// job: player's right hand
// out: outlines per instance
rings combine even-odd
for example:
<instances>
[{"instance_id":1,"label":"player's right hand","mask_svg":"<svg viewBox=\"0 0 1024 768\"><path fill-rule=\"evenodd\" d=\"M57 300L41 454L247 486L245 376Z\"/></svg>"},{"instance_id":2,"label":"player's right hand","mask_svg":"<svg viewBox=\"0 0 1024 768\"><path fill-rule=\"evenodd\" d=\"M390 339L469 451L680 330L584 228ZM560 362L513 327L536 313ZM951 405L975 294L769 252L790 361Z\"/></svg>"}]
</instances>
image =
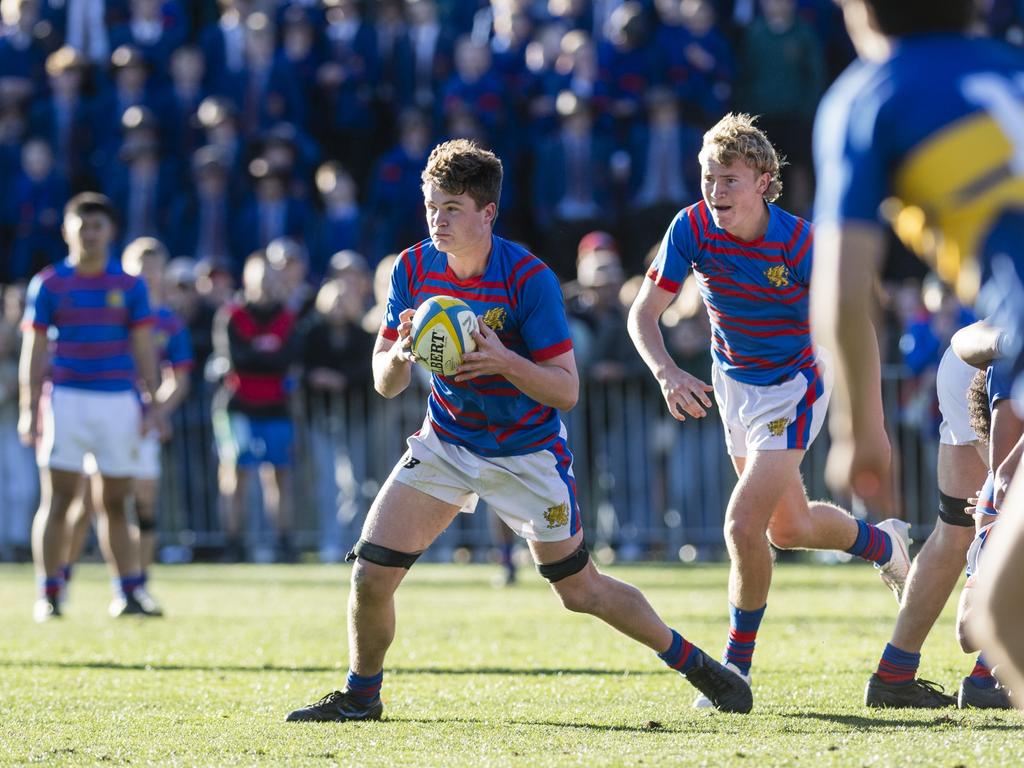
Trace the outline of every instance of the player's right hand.
<instances>
[{"instance_id":1,"label":"player's right hand","mask_svg":"<svg viewBox=\"0 0 1024 768\"><path fill-rule=\"evenodd\" d=\"M685 421L687 415L697 418L703 418L712 404L707 393L713 390L712 386L676 367L673 367L658 378L662 393L671 415L679 421Z\"/></svg>"},{"instance_id":2,"label":"player's right hand","mask_svg":"<svg viewBox=\"0 0 1024 768\"><path fill-rule=\"evenodd\" d=\"M828 455L825 474L827 483L833 491L843 494L853 493L861 499L869 509L885 517L891 516L895 508L892 490L891 467L891 446L883 430L875 434L855 440L850 437L841 437L833 435L831 448Z\"/></svg>"},{"instance_id":3,"label":"player's right hand","mask_svg":"<svg viewBox=\"0 0 1024 768\"><path fill-rule=\"evenodd\" d=\"M400 322L397 329L399 336L397 344L398 349L395 353L398 358L406 362L414 362L414 358L412 352L412 319L415 313L414 309L406 309L401 312L399 316Z\"/></svg>"},{"instance_id":4,"label":"player's right hand","mask_svg":"<svg viewBox=\"0 0 1024 768\"><path fill-rule=\"evenodd\" d=\"M19 413L17 428L20 442L26 446L33 446L38 436L38 423L36 413L36 409L30 408L22 408Z\"/></svg>"}]
</instances>

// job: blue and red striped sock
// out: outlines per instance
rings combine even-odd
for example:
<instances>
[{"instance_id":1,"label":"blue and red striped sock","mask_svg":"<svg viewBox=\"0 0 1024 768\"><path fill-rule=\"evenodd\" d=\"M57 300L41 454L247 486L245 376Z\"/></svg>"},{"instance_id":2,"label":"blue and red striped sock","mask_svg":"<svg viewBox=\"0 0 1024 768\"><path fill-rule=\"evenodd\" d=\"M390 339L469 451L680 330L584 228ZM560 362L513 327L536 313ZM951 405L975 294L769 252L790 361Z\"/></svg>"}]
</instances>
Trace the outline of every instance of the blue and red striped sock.
<instances>
[{"instance_id":1,"label":"blue and red striped sock","mask_svg":"<svg viewBox=\"0 0 1024 768\"><path fill-rule=\"evenodd\" d=\"M672 642L668 649L657 655L667 666L684 674L694 667L702 652L701 650L683 638L678 632L672 629Z\"/></svg>"},{"instance_id":2,"label":"blue and red striped sock","mask_svg":"<svg viewBox=\"0 0 1024 768\"><path fill-rule=\"evenodd\" d=\"M996 685L996 680L993 676L990 669L984 659L983 654L979 654L976 661L976 664L969 677L974 685L979 688L994 688Z\"/></svg>"},{"instance_id":3,"label":"blue and red striped sock","mask_svg":"<svg viewBox=\"0 0 1024 768\"><path fill-rule=\"evenodd\" d=\"M858 533L857 538L852 546L845 551L848 553L879 565L884 565L889 562L892 554L892 543L889 535L875 526L860 520L856 520L858 527Z\"/></svg>"},{"instance_id":4,"label":"blue and red striped sock","mask_svg":"<svg viewBox=\"0 0 1024 768\"><path fill-rule=\"evenodd\" d=\"M730 603L730 631L724 654L724 662L734 664L744 675L749 674L758 630L765 611L766 605L757 610L743 610Z\"/></svg>"},{"instance_id":5,"label":"blue and red striped sock","mask_svg":"<svg viewBox=\"0 0 1024 768\"><path fill-rule=\"evenodd\" d=\"M886 683L897 685L903 685L910 684L916 676L920 661L920 653L912 653L901 650L890 643L886 645L875 674Z\"/></svg>"},{"instance_id":6,"label":"blue and red striped sock","mask_svg":"<svg viewBox=\"0 0 1024 768\"><path fill-rule=\"evenodd\" d=\"M140 574L134 574L119 578L114 580L114 588L116 592L125 597L131 596L142 583L142 579Z\"/></svg>"},{"instance_id":7,"label":"blue and red striped sock","mask_svg":"<svg viewBox=\"0 0 1024 768\"><path fill-rule=\"evenodd\" d=\"M47 577L39 579L39 588L40 596L46 598L55 599L59 596L64 584L63 579L59 576Z\"/></svg>"},{"instance_id":8,"label":"blue and red striped sock","mask_svg":"<svg viewBox=\"0 0 1024 768\"><path fill-rule=\"evenodd\" d=\"M346 689L350 693L352 698L358 705L368 707L379 697L383 679L383 670L372 676L359 676L350 669L347 676Z\"/></svg>"},{"instance_id":9,"label":"blue and red striped sock","mask_svg":"<svg viewBox=\"0 0 1024 768\"><path fill-rule=\"evenodd\" d=\"M65 585L71 580L72 576L73 569L72 564L68 563L64 563L60 568L59 574L62 579Z\"/></svg>"}]
</instances>

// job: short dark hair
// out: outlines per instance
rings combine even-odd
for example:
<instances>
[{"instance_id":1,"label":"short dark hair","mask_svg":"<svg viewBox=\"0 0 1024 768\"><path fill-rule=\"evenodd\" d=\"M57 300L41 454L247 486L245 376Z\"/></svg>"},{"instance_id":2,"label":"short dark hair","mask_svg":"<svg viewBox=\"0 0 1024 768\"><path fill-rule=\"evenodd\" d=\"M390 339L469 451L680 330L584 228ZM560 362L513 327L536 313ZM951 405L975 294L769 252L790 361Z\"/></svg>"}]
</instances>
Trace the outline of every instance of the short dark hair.
<instances>
[{"instance_id":1,"label":"short dark hair","mask_svg":"<svg viewBox=\"0 0 1024 768\"><path fill-rule=\"evenodd\" d=\"M887 36L898 37L921 33L938 32L957 32L965 30L971 21L975 10L975 0L943 0L939 2L932 0L862 0L874 15L880 31Z\"/></svg>"},{"instance_id":2,"label":"short dark hair","mask_svg":"<svg viewBox=\"0 0 1024 768\"><path fill-rule=\"evenodd\" d=\"M972 380L967 392L967 402L970 425L983 443L988 443L990 439L991 417L990 407L987 389L987 379L985 370L978 370Z\"/></svg>"},{"instance_id":3,"label":"short dark hair","mask_svg":"<svg viewBox=\"0 0 1024 768\"><path fill-rule=\"evenodd\" d=\"M94 192L82 192L71 198L67 203L64 209L64 217L74 215L82 217L88 214L100 213L106 216L111 223L117 225L117 215L115 207L108 197L102 194Z\"/></svg>"},{"instance_id":4,"label":"short dark hair","mask_svg":"<svg viewBox=\"0 0 1024 768\"><path fill-rule=\"evenodd\" d=\"M456 139L437 145L433 150L421 175L422 184L432 183L445 192L454 195L468 194L474 201L479 209L490 203L498 204L502 185L503 171L501 160L492 152L482 148L472 141L465 139Z\"/></svg>"}]
</instances>

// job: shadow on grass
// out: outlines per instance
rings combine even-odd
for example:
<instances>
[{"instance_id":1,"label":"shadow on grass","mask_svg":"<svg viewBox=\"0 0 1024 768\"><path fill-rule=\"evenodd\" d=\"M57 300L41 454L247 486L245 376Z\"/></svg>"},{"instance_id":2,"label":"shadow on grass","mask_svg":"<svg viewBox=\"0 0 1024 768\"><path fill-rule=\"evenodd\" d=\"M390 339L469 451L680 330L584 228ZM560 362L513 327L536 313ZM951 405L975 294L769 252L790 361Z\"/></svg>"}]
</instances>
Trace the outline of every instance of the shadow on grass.
<instances>
[{"instance_id":1,"label":"shadow on grass","mask_svg":"<svg viewBox=\"0 0 1024 768\"><path fill-rule=\"evenodd\" d=\"M106 660L59 661L53 660L0 660L0 668L32 668L117 670L121 671L251 673L275 672L294 673L345 673L345 668L338 666L290 666L267 664L258 666L240 665L153 663L135 663ZM507 676L604 676L613 677L663 675L664 670L622 670L587 668L519 668L497 667L456 668L406 667L388 667L388 674L407 675L444 675L467 676L484 675Z\"/></svg>"},{"instance_id":2,"label":"shadow on grass","mask_svg":"<svg viewBox=\"0 0 1024 768\"><path fill-rule=\"evenodd\" d=\"M683 731L666 727L659 722L652 721L643 726L617 725L576 722L564 722L549 720L503 719L486 719L462 717L426 718L400 717L386 716L382 723L419 724L431 726L452 724L483 725L499 724L503 727L514 725L540 726L577 729L586 731L601 732L654 733L674 733Z\"/></svg>"},{"instance_id":3,"label":"shadow on grass","mask_svg":"<svg viewBox=\"0 0 1024 768\"><path fill-rule=\"evenodd\" d=\"M817 712L789 712L788 717L827 721L863 730L889 730L895 728L916 728L933 730L937 727L947 726L984 731L1020 731L1021 727L1020 723L1002 721L1002 716L998 715L993 718L996 722L979 722L948 714L916 717L891 717L886 713L882 713L877 717L821 713Z\"/></svg>"}]
</instances>

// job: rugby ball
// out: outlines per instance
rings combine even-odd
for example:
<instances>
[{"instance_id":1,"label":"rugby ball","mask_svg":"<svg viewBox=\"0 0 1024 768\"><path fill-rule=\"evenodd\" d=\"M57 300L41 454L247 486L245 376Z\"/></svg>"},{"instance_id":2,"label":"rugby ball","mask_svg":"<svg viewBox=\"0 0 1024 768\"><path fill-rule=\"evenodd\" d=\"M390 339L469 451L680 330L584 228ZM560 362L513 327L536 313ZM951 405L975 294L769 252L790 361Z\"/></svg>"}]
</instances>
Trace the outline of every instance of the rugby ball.
<instances>
[{"instance_id":1,"label":"rugby ball","mask_svg":"<svg viewBox=\"0 0 1024 768\"><path fill-rule=\"evenodd\" d=\"M416 361L433 374L448 376L453 374L462 361L463 354L474 351L476 346L472 333L477 330L477 318L468 304L460 299L447 296L435 296L428 299L417 308L412 320L412 353Z\"/></svg>"}]
</instances>

